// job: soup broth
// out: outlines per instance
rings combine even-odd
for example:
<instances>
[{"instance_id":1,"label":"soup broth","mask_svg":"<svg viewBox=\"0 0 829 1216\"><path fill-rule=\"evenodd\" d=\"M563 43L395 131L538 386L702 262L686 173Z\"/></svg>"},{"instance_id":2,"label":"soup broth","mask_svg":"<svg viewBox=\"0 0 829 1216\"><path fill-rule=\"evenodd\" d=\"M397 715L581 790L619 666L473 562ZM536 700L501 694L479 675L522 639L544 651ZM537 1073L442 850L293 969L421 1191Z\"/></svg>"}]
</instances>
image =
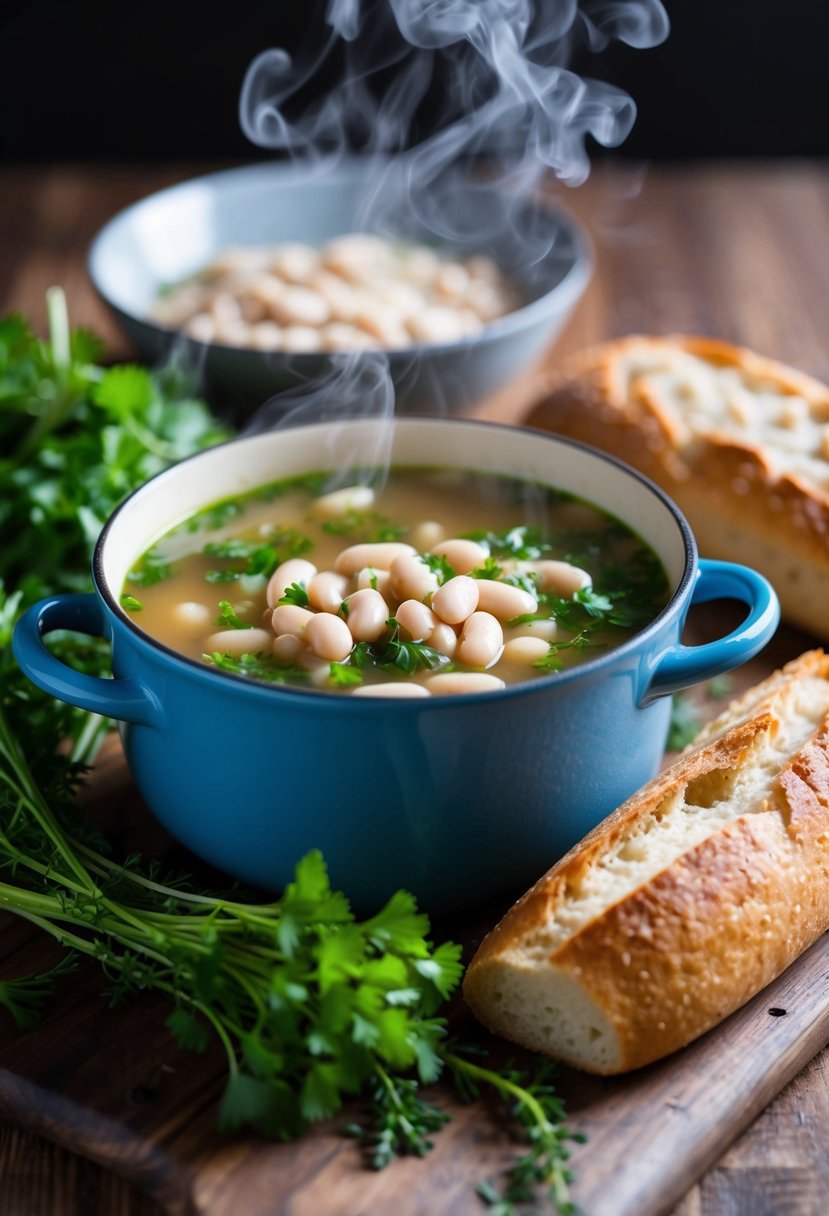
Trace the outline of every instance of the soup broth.
<instances>
[{"instance_id":1,"label":"soup broth","mask_svg":"<svg viewBox=\"0 0 829 1216\"><path fill-rule=\"evenodd\" d=\"M181 523L146 552L128 576L120 602L145 632L183 655L229 673L266 682L316 688L347 695L410 697L499 690L509 683L538 678L604 653L647 625L668 601L668 581L659 558L629 527L586 502L541 485L505 476L454 470L394 468L387 476L366 469L347 487L331 488L335 475L319 473L270 484L239 498L222 501Z\"/></svg>"}]
</instances>

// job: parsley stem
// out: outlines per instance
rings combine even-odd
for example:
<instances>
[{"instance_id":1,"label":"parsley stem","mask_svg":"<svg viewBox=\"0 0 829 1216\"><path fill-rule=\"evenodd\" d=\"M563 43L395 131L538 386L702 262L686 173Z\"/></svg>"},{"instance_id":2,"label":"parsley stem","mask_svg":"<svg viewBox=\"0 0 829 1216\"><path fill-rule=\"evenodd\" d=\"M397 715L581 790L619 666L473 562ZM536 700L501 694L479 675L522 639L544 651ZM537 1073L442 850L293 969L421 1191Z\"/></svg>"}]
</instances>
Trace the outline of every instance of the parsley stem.
<instances>
[{"instance_id":1,"label":"parsley stem","mask_svg":"<svg viewBox=\"0 0 829 1216\"><path fill-rule=\"evenodd\" d=\"M537 1124L547 1133L555 1130L547 1118L539 1102L528 1090L492 1070L481 1067L450 1052L438 1050L444 1062L452 1069L476 1080L481 1081L497 1089L503 1093L509 1093L530 1111Z\"/></svg>"},{"instance_id":2,"label":"parsley stem","mask_svg":"<svg viewBox=\"0 0 829 1216\"><path fill-rule=\"evenodd\" d=\"M51 286L46 293L46 300L49 334L55 367L65 375L71 366L71 343L67 304L64 290L57 286Z\"/></svg>"}]
</instances>

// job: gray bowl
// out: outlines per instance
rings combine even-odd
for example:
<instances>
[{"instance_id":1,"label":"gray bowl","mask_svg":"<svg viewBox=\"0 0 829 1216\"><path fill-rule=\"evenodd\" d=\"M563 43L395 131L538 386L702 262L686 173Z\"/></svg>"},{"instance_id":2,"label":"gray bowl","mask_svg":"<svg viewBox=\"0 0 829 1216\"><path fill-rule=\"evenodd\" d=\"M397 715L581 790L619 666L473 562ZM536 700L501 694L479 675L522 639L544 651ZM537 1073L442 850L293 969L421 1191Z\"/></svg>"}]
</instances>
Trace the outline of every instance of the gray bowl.
<instances>
[{"instance_id":1,"label":"gray bowl","mask_svg":"<svg viewBox=\"0 0 829 1216\"><path fill-rule=\"evenodd\" d=\"M503 190L468 181L459 183L437 204L407 207L389 198L384 208L377 209L377 163L352 159L326 171L284 163L264 163L206 175L155 193L120 212L98 234L88 255L91 281L145 361L157 365L182 352L193 360L203 376L202 390L221 408L243 418L280 390L322 376L331 366L331 356L261 351L197 342L154 322L149 311L159 289L196 273L223 247L297 241L318 245L335 236L353 231L375 230L439 244L462 256L485 251L517 282L527 304L486 326L480 333L453 344L420 345L386 352L399 410L421 413L462 412L530 366L559 333L587 284L591 265L590 247L579 225L559 206L513 199ZM458 224L442 223L449 208L460 218ZM435 235L436 221L444 230Z\"/></svg>"}]
</instances>

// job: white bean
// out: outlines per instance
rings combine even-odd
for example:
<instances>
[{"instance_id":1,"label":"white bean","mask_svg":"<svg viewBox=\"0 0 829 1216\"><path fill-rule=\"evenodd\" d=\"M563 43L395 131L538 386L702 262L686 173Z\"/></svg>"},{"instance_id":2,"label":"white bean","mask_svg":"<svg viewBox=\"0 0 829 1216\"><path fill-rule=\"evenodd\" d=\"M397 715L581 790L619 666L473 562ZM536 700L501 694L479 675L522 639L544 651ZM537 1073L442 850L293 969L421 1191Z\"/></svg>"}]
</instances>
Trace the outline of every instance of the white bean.
<instances>
[{"instance_id":1,"label":"white bean","mask_svg":"<svg viewBox=\"0 0 829 1216\"><path fill-rule=\"evenodd\" d=\"M213 318L206 313L196 313L184 326L185 333L196 341L204 343L212 342L215 336L216 328Z\"/></svg>"},{"instance_id":2,"label":"white bean","mask_svg":"<svg viewBox=\"0 0 829 1216\"><path fill-rule=\"evenodd\" d=\"M316 518L328 520L341 518L351 513L367 511L376 500L373 488L366 485L354 485L335 490L316 499L310 504L309 513Z\"/></svg>"},{"instance_id":3,"label":"white bean","mask_svg":"<svg viewBox=\"0 0 829 1216\"><path fill-rule=\"evenodd\" d=\"M451 262L442 265L435 277L434 285L437 294L448 302L453 303L463 296L470 283L470 276L466 269L460 264Z\"/></svg>"},{"instance_id":4,"label":"white bean","mask_svg":"<svg viewBox=\"0 0 829 1216\"><path fill-rule=\"evenodd\" d=\"M543 560L535 563L541 590L545 592L551 592L565 598L570 598L578 591L586 587L592 586L592 578L588 572L568 562L553 560Z\"/></svg>"},{"instance_id":5,"label":"white bean","mask_svg":"<svg viewBox=\"0 0 829 1216\"><path fill-rule=\"evenodd\" d=\"M307 588L317 573L317 569L315 565L303 558L291 558L280 564L275 570L268 583L266 591L266 601L269 607L274 608L290 586L295 583Z\"/></svg>"},{"instance_id":6,"label":"white bean","mask_svg":"<svg viewBox=\"0 0 829 1216\"><path fill-rule=\"evenodd\" d=\"M532 594L510 584L490 579L479 579L479 607L483 610L491 613L501 621L506 621L524 614L533 613L537 610L537 600Z\"/></svg>"},{"instance_id":7,"label":"white bean","mask_svg":"<svg viewBox=\"0 0 829 1216\"><path fill-rule=\"evenodd\" d=\"M207 653L219 652L238 655L272 650L273 635L262 628L251 628L249 629L233 629L221 631L213 634L206 639L204 646Z\"/></svg>"},{"instance_id":8,"label":"white bean","mask_svg":"<svg viewBox=\"0 0 829 1216\"><path fill-rule=\"evenodd\" d=\"M310 673L311 683L317 687L327 687L330 679L330 660L320 658L309 650L303 649L299 656L299 665Z\"/></svg>"},{"instance_id":9,"label":"white bean","mask_svg":"<svg viewBox=\"0 0 829 1216\"><path fill-rule=\"evenodd\" d=\"M531 666L537 661L545 657L549 650L549 643L543 638L523 635L513 638L505 643L502 658L504 662L522 666Z\"/></svg>"},{"instance_id":10,"label":"white bean","mask_svg":"<svg viewBox=\"0 0 829 1216\"><path fill-rule=\"evenodd\" d=\"M270 310L274 320L287 326L319 326L327 322L331 315L330 307L319 293L304 287L294 286L283 286L278 294L274 293L271 298Z\"/></svg>"},{"instance_id":11,"label":"white bean","mask_svg":"<svg viewBox=\"0 0 829 1216\"><path fill-rule=\"evenodd\" d=\"M264 575L256 574L241 574L238 580L237 585L241 591L250 596L258 595L267 584L267 580Z\"/></svg>"},{"instance_id":12,"label":"white bean","mask_svg":"<svg viewBox=\"0 0 829 1216\"><path fill-rule=\"evenodd\" d=\"M387 697L399 699L418 698L427 697L431 695L428 689L421 684L411 682L397 681L383 683L362 685L354 689L352 695L366 697Z\"/></svg>"},{"instance_id":13,"label":"white bean","mask_svg":"<svg viewBox=\"0 0 829 1216\"><path fill-rule=\"evenodd\" d=\"M272 653L279 663L289 666L294 664L304 649L302 641L295 634L282 634L274 639L272 647Z\"/></svg>"},{"instance_id":14,"label":"white bean","mask_svg":"<svg viewBox=\"0 0 829 1216\"><path fill-rule=\"evenodd\" d=\"M274 248L268 259L268 268L287 281L295 283L305 283L317 268L319 261L319 253L310 246L300 243L285 243Z\"/></svg>"},{"instance_id":15,"label":"white bean","mask_svg":"<svg viewBox=\"0 0 829 1216\"><path fill-rule=\"evenodd\" d=\"M476 667L486 668L497 660L504 645L503 632L500 624L496 617L485 611L476 611L465 620L458 643L457 657L460 662Z\"/></svg>"},{"instance_id":16,"label":"white bean","mask_svg":"<svg viewBox=\"0 0 829 1216\"><path fill-rule=\"evenodd\" d=\"M250 273L260 269L265 263L267 256L267 251L255 247L235 246L228 246L219 252L205 269L201 272L203 277L209 279L216 279L229 275L234 275L240 273Z\"/></svg>"},{"instance_id":17,"label":"white bean","mask_svg":"<svg viewBox=\"0 0 829 1216\"><path fill-rule=\"evenodd\" d=\"M481 672L469 673L451 672L431 676L426 679L425 685L433 695L447 695L496 691L505 687L504 681L492 674Z\"/></svg>"},{"instance_id":18,"label":"white bean","mask_svg":"<svg viewBox=\"0 0 829 1216\"><path fill-rule=\"evenodd\" d=\"M407 329L415 340L426 343L443 343L456 341L463 336L463 325L456 311L449 308L433 306L425 308L421 313L407 320Z\"/></svg>"},{"instance_id":19,"label":"white bean","mask_svg":"<svg viewBox=\"0 0 829 1216\"><path fill-rule=\"evenodd\" d=\"M438 625L438 619L428 606L417 599L407 599L399 605L395 612L395 618L410 640L419 641L425 641L429 639ZM454 639L454 633L449 626L443 626L451 631Z\"/></svg>"},{"instance_id":20,"label":"white bean","mask_svg":"<svg viewBox=\"0 0 829 1216\"><path fill-rule=\"evenodd\" d=\"M466 575L459 575L447 581L433 595L431 605L432 609L441 620L449 624L460 624L478 608L479 596L479 580L473 579Z\"/></svg>"},{"instance_id":21,"label":"white bean","mask_svg":"<svg viewBox=\"0 0 829 1216\"><path fill-rule=\"evenodd\" d=\"M434 649L443 654L448 658L453 658L456 652L458 639L455 631L451 625L442 622L438 622L428 639L428 644Z\"/></svg>"},{"instance_id":22,"label":"white bean","mask_svg":"<svg viewBox=\"0 0 829 1216\"><path fill-rule=\"evenodd\" d=\"M321 346L319 330L309 326L291 325L284 329L282 337L282 350L303 353L318 351Z\"/></svg>"},{"instance_id":23,"label":"white bean","mask_svg":"<svg viewBox=\"0 0 829 1216\"><path fill-rule=\"evenodd\" d=\"M412 599L423 600L437 591L439 585L437 575L416 555L405 555L395 558L391 564L390 571L392 586L398 598L402 600Z\"/></svg>"},{"instance_id":24,"label":"white bean","mask_svg":"<svg viewBox=\"0 0 829 1216\"><path fill-rule=\"evenodd\" d=\"M252 329L248 324L240 319L236 321L217 322L213 341L226 346L245 347L250 345Z\"/></svg>"},{"instance_id":25,"label":"white bean","mask_svg":"<svg viewBox=\"0 0 829 1216\"><path fill-rule=\"evenodd\" d=\"M346 598L345 603L346 608L345 623L354 641L375 641L386 630L386 622L389 617L389 609L383 597L378 591L368 588L359 590Z\"/></svg>"},{"instance_id":26,"label":"white bean","mask_svg":"<svg viewBox=\"0 0 829 1216\"><path fill-rule=\"evenodd\" d=\"M377 591L386 598L390 591L391 587L391 576L389 572L384 570L379 570L367 565L356 574L356 589L372 589Z\"/></svg>"},{"instance_id":27,"label":"white bean","mask_svg":"<svg viewBox=\"0 0 829 1216\"><path fill-rule=\"evenodd\" d=\"M353 575L367 565L377 569L388 570L396 557L416 552L412 546L401 542L357 543L341 551L334 563L335 570L342 574Z\"/></svg>"},{"instance_id":28,"label":"white bean","mask_svg":"<svg viewBox=\"0 0 829 1216\"><path fill-rule=\"evenodd\" d=\"M362 349L372 349L378 346L377 340L364 330L359 328L355 325L340 321L332 321L321 328L321 344L324 349L330 351L346 351Z\"/></svg>"},{"instance_id":29,"label":"white bean","mask_svg":"<svg viewBox=\"0 0 829 1216\"><path fill-rule=\"evenodd\" d=\"M226 326L242 320L242 313L238 300L230 293L223 291L215 294L210 303L209 310L217 328Z\"/></svg>"},{"instance_id":30,"label":"white bean","mask_svg":"<svg viewBox=\"0 0 829 1216\"><path fill-rule=\"evenodd\" d=\"M251 345L256 349L268 351L280 349L284 332L282 328L272 321L261 321L253 326L251 334Z\"/></svg>"},{"instance_id":31,"label":"white bean","mask_svg":"<svg viewBox=\"0 0 829 1216\"><path fill-rule=\"evenodd\" d=\"M528 621L511 628L506 636L510 639L524 637L533 637L540 638L547 642L554 640L558 634L558 625L552 618Z\"/></svg>"},{"instance_id":32,"label":"white bean","mask_svg":"<svg viewBox=\"0 0 829 1216\"><path fill-rule=\"evenodd\" d=\"M424 294L411 284L398 280L390 279L377 282L374 286L374 294L377 299L392 306L403 319L407 318L418 312L425 306Z\"/></svg>"},{"instance_id":33,"label":"white bean","mask_svg":"<svg viewBox=\"0 0 829 1216\"><path fill-rule=\"evenodd\" d=\"M321 612L313 616L305 628L304 638L310 650L319 657L331 661L342 661L350 655L353 645L352 635L346 622L339 617L330 613Z\"/></svg>"},{"instance_id":34,"label":"white bean","mask_svg":"<svg viewBox=\"0 0 829 1216\"><path fill-rule=\"evenodd\" d=\"M324 571L316 575L308 585L309 602L313 608L320 611L337 612L347 592L348 586L348 580L346 576L332 571Z\"/></svg>"},{"instance_id":35,"label":"white bean","mask_svg":"<svg viewBox=\"0 0 829 1216\"><path fill-rule=\"evenodd\" d=\"M440 268L440 261L436 253L427 247L421 246L415 246L402 252L399 259L401 271L405 279L422 286L431 285Z\"/></svg>"},{"instance_id":36,"label":"white bean","mask_svg":"<svg viewBox=\"0 0 829 1216\"><path fill-rule=\"evenodd\" d=\"M353 318L353 323L375 339L384 347L389 348L404 347L410 345L410 337L401 315L396 313L387 306L376 300L372 300L356 309Z\"/></svg>"},{"instance_id":37,"label":"white bean","mask_svg":"<svg viewBox=\"0 0 829 1216\"><path fill-rule=\"evenodd\" d=\"M265 308L260 301L240 290L237 297L242 319L253 327L251 334L251 342L258 345L258 338L257 331L260 323L271 324L265 320L266 316Z\"/></svg>"},{"instance_id":38,"label":"white bean","mask_svg":"<svg viewBox=\"0 0 829 1216\"><path fill-rule=\"evenodd\" d=\"M177 604L173 609L173 616L179 624L187 626L198 632L212 622L213 613L206 605L190 601Z\"/></svg>"},{"instance_id":39,"label":"white bean","mask_svg":"<svg viewBox=\"0 0 829 1216\"><path fill-rule=\"evenodd\" d=\"M469 285L464 297L466 305L485 322L496 318L504 313L507 309L506 302L497 287L482 280L472 280Z\"/></svg>"},{"instance_id":40,"label":"white bean","mask_svg":"<svg viewBox=\"0 0 829 1216\"><path fill-rule=\"evenodd\" d=\"M272 618L272 624L274 632L277 636L288 633L294 634L298 637L302 637L305 629L315 614L307 609L294 605L279 605L274 610Z\"/></svg>"},{"instance_id":41,"label":"white bean","mask_svg":"<svg viewBox=\"0 0 829 1216\"><path fill-rule=\"evenodd\" d=\"M445 529L438 521L426 520L416 525L413 529L411 535L411 541L418 551L425 552L433 549L445 536Z\"/></svg>"},{"instance_id":42,"label":"white bean","mask_svg":"<svg viewBox=\"0 0 829 1216\"><path fill-rule=\"evenodd\" d=\"M485 255L474 255L466 260L465 266L471 278L484 280L491 283L497 283L501 276L497 264L490 258Z\"/></svg>"},{"instance_id":43,"label":"white bean","mask_svg":"<svg viewBox=\"0 0 829 1216\"><path fill-rule=\"evenodd\" d=\"M324 269L320 269L309 278L308 286L317 291L328 303L333 320L331 324L338 323L351 324L354 315L361 302L361 296L353 287L338 276Z\"/></svg>"},{"instance_id":44,"label":"white bean","mask_svg":"<svg viewBox=\"0 0 829 1216\"><path fill-rule=\"evenodd\" d=\"M381 238L368 233L354 233L333 239L323 248L322 261L324 266L345 278L355 281L363 281L372 271L390 260L390 248L388 242Z\"/></svg>"},{"instance_id":45,"label":"white bean","mask_svg":"<svg viewBox=\"0 0 829 1216\"><path fill-rule=\"evenodd\" d=\"M438 542L431 547L430 554L443 556L458 574L467 574L472 570L485 562L488 555L488 550L476 542L471 540L459 538L453 538Z\"/></svg>"}]
</instances>

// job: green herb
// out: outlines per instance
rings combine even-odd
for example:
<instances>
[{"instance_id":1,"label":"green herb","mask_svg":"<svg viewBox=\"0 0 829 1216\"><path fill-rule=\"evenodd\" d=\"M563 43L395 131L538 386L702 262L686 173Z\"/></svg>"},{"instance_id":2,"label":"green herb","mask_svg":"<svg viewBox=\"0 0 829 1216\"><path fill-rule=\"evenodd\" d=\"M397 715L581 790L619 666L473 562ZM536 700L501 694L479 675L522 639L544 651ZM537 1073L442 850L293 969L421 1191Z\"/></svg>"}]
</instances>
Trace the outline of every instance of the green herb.
<instances>
[{"instance_id":1,"label":"green herb","mask_svg":"<svg viewBox=\"0 0 829 1216\"><path fill-rule=\"evenodd\" d=\"M445 1062L451 1069L460 1092L469 1100L479 1099L482 1085L491 1088L507 1104L510 1115L531 1146L506 1173L503 1193L488 1181L477 1187L479 1195L496 1216L517 1216L518 1205L535 1204L543 1194L554 1210L562 1216L575 1216L576 1209L569 1197L570 1172L568 1142L584 1142L586 1137L568 1130L563 1107L550 1082L557 1066L549 1060L540 1065L531 1079L519 1070L506 1068L497 1072L470 1061L455 1051L444 1055Z\"/></svg>"},{"instance_id":2,"label":"green herb","mask_svg":"<svg viewBox=\"0 0 829 1216\"><path fill-rule=\"evenodd\" d=\"M241 630L253 628L252 624L242 621L239 617L229 601L223 600L219 602L219 615L214 623L218 626L229 629Z\"/></svg>"},{"instance_id":3,"label":"green herb","mask_svg":"<svg viewBox=\"0 0 829 1216\"><path fill-rule=\"evenodd\" d=\"M671 700L671 706L669 728L666 746L669 751L680 751L694 741L702 726L701 717L694 703L687 695L679 693L673 696Z\"/></svg>"},{"instance_id":4,"label":"green herb","mask_svg":"<svg viewBox=\"0 0 829 1216\"><path fill-rule=\"evenodd\" d=\"M329 684L334 687L343 686L350 686L362 683L363 678L360 670L356 667L343 662L331 662L329 670Z\"/></svg>"},{"instance_id":5,"label":"green herb","mask_svg":"<svg viewBox=\"0 0 829 1216\"><path fill-rule=\"evenodd\" d=\"M733 678L729 675L725 674L712 678L707 685L707 691L712 698L718 700L730 695L733 689Z\"/></svg>"},{"instance_id":6,"label":"green herb","mask_svg":"<svg viewBox=\"0 0 829 1216\"><path fill-rule=\"evenodd\" d=\"M309 683L309 673L301 668L280 666L271 655L247 653L239 655L217 652L202 655L203 661L214 666L223 671L268 683Z\"/></svg>"},{"instance_id":7,"label":"green herb","mask_svg":"<svg viewBox=\"0 0 829 1216\"><path fill-rule=\"evenodd\" d=\"M495 557L490 553L481 565L474 568L470 571L470 576L477 579L500 580L502 575L501 566Z\"/></svg>"},{"instance_id":8,"label":"green herb","mask_svg":"<svg viewBox=\"0 0 829 1216\"><path fill-rule=\"evenodd\" d=\"M122 594L120 598L121 606L125 608L125 610L132 612L138 612L143 610L144 606L142 602L133 596L126 594Z\"/></svg>"},{"instance_id":9,"label":"green herb","mask_svg":"<svg viewBox=\"0 0 829 1216\"><path fill-rule=\"evenodd\" d=\"M538 588L536 580L531 574L527 573L514 572L506 575L503 581L508 585L514 586L532 595L537 598L538 594Z\"/></svg>"},{"instance_id":10,"label":"green herb","mask_svg":"<svg viewBox=\"0 0 829 1216\"><path fill-rule=\"evenodd\" d=\"M420 669L434 670L447 664L449 660L446 655L422 642L400 640L400 626L396 619L392 617L387 622L387 627L392 631L388 640L368 645L368 649L373 663L378 667L385 670L394 669L406 675Z\"/></svg>"},{"instance_id":11,"label":"green herb","mask_svg":"<svg viewBox=\"0 0 829 1216\"><path fill-rule=\"evenodd\" d=\"M219 583L236 581L243 576L262 576L269 579L277 567L290 558L302 556L313 548L313 541L295 529L286 527L275 529L266 542L253 542L235 538L205 543L201 552L207 556L244 564L221 569L207 571L204 577L208 582Z\"/></svg>"},{"instance_id":12,"label":"green herb","mask_svg":"<svg viewBox=\"0 0 829 1216\"><path fill-rule=\"evenodd\" d=\"M405 535L408 530L406 526L397 524L376 512L365 512L352 509L336 519L326 520L322 525L322 530L328 534L340 536L350 536L355 542L366 543L379 543L396 541Z\"/></svg>"},{"instance_id":13,"label":"green herb","mask_svg":"<svg viewBox=\"0 0 829 1216\"><path fill-rule=\"evenodd\" d=\"M551 542L543 530L536 526L522 525L510 529L503 533L495 533L484 529L464 534L467 538L475 540L484 545L494 558L509 558L521 560L535 560L551 550Z\"/></svg>"},{"instance_id":14,"label":"green herb","mask_svg":"<svg viewBox=\"0 0 829 1216\"><path fill-rule=\"evenodd\" d=\"M77 964L75 954L69 953L55 966L49 970L35 975L0 981L0 1005L6 1008L21 1031L27 1031L35 1027L40 1023L44 1004L53 994L56 982L60 977L75 969Z\"/></svg>"},{"instance_id":15,"label":"green herb","mask_svg":"<svg viewBox=\"0 0 829 1216\"><path fill-rule=\"evenodd\" d=\"M278 602L280 604L287 604L307 608L309 601L308 593L304 585L294 582L286 590Z\"/></svg>"},{"instance_id":16,"label":"green herb","mask_svg":"<svg viewBox=\"0 0 829 1216\"><path fill-rule=\"evenodd\" d=\"M446 558L439 554L424 554L420 559L429 570L436 575L439 585L441 585L456 576L456 570Z\"/></svg>"},{"instance_id":17,"label":"green herb","mask_svg":"<svg viewBox=\"0 0 829 1216\"><path fill-rule=\"evenodd\" d=\"M559 656L563 651L572 650L580 652L596 644L590 630L585 629L565 640L549 642L547 654L533 663L533 667L541 671L552 672L560 670L563 665Z\"/></svg>"},{"instance_id":18,"label":"green herb","mask_svg":"<svg viewBox=\"0 0 829 1216\"><path fill-rule=\"evenodd\" d=\"M141 559L137 566L128 573L127 580L137 586L148 587L152 586L171 577L173 570L171 565L154 549L147 552Z\"/></svg>"}]
</instances>

